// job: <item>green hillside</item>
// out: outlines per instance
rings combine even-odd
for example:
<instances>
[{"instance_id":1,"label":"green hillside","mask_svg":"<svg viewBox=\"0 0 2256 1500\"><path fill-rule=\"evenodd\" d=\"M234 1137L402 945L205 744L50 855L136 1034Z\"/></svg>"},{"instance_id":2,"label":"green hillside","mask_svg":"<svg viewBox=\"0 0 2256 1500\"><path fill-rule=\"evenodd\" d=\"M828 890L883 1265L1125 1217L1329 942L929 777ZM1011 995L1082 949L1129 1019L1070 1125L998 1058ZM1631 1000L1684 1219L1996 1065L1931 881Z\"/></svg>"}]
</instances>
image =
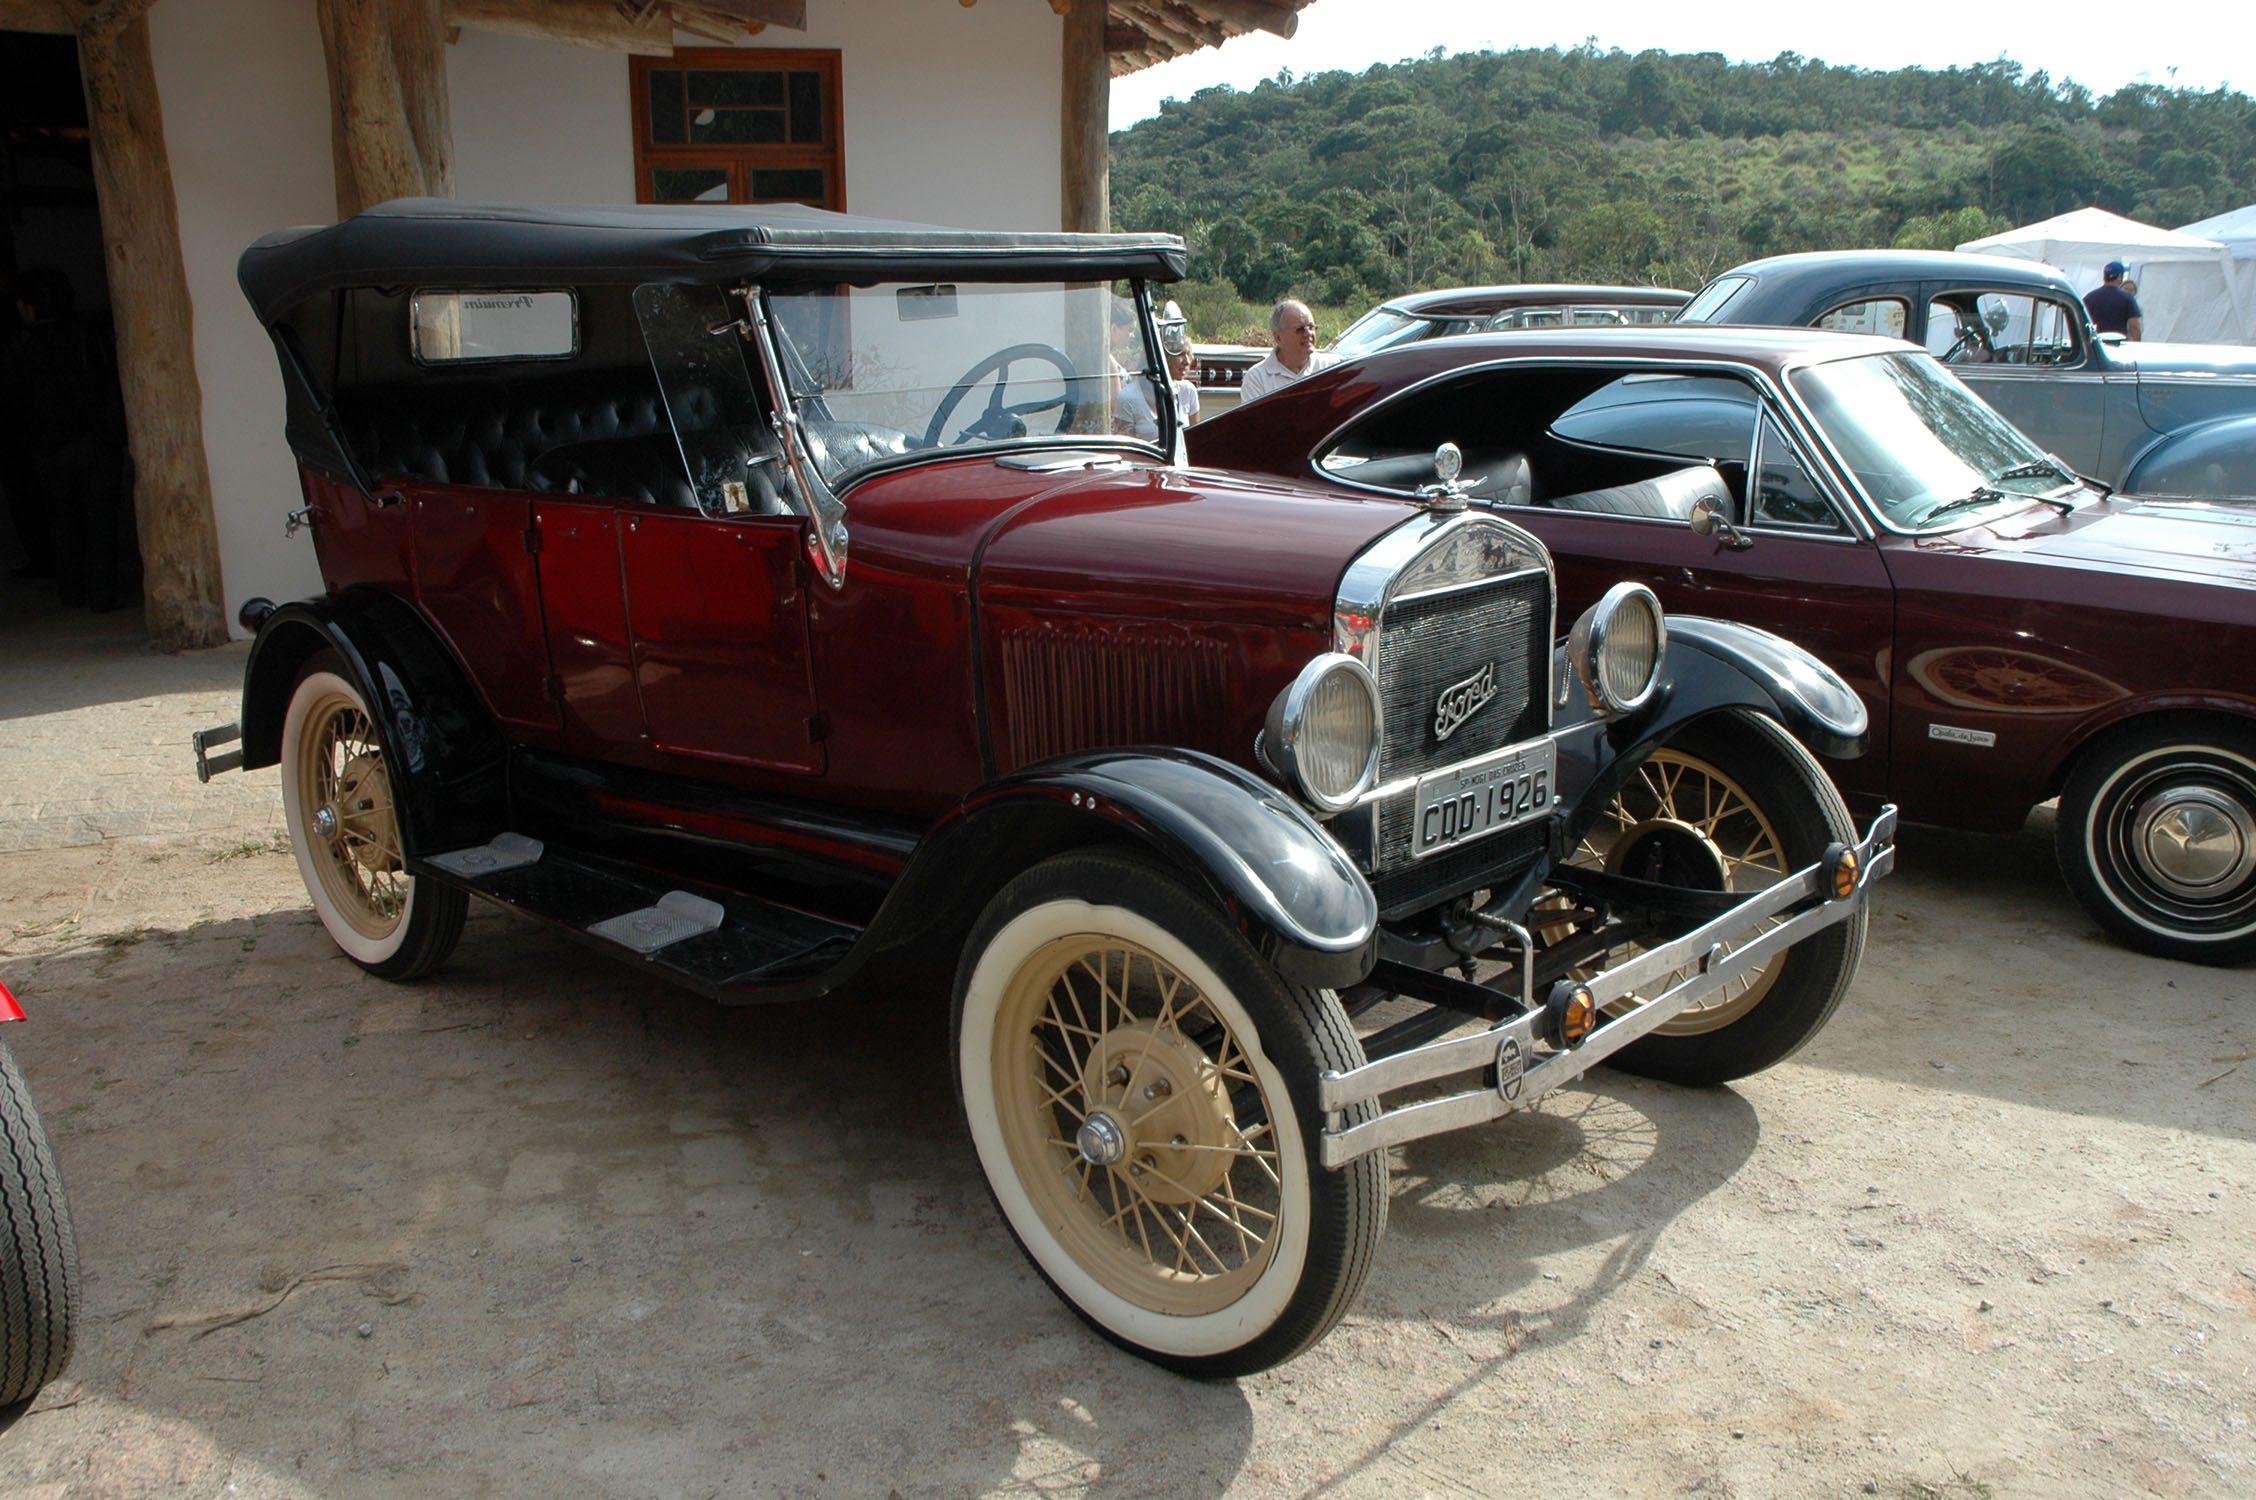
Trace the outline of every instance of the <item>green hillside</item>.
<instances>
[{"instance_id":1,"label":"green hillside","mask_svg":"<svg viewBox=\"0 0 2256 1500\"><path fill-rule=\"evenodd\" d=\"M1401 290L1483 281L1554 280L1696 285L1717 271L1752 256L1792 250L1899 244L1942 246L2093 202L2155 224L2176 225L2256 200L2256 101L2243 93L2133 86L2101 98L2006 60L1967 68L1865 72L1783 54L1767 64L1730 64L1717 55L1604 52L1589 48L1433 55L1404 64L1207 90L1111 137L1114 225L1181 232L1191 244L1194 287L1185 288L1201 336L1239 300L1261 308L1288 292L1350 314Z\"/></svg>"}]
</instances>

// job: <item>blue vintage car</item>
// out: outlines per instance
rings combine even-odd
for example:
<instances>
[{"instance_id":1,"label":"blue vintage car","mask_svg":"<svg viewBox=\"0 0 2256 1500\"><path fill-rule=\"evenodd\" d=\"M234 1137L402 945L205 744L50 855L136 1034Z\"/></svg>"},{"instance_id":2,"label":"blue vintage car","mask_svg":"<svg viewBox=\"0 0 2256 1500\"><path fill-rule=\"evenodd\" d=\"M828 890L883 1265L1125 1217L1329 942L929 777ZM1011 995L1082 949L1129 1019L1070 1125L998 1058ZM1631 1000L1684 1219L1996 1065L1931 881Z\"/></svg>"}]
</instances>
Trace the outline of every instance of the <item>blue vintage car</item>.
<instances>
[{"instance_id":1,"label":"blue vintage car","mask_svg":"<svg viewBox=\"0 0 2256 1500\"><path fill-rule=\"evenodd\" d=\"M2056 270L2039 263L1972 254L1886 250L1796 253L1749 262L1717 276L1682 309L1678 321L1820 327L1890 336L1922 344L2023 431L2077 472L2126 491L2212 497L2256 497L2256 348L2124 341L2095 331L2075 290Z\"/></svg>"}]
</instances>

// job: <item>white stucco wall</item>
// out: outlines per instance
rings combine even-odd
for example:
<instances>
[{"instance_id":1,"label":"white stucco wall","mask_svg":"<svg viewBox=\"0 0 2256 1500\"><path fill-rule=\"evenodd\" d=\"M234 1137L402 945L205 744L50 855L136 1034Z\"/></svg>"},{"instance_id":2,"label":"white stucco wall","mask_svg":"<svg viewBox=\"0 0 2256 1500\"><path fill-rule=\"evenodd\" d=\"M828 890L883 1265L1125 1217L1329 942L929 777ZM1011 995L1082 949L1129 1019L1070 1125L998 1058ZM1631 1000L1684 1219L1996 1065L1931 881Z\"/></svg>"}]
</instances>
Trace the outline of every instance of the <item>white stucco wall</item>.
<instances>
[{"instance_id":1,"label":"white stucco wall","mask_svg":"<svg viewBox=\"0 0 2256 1500\"><path fill-rule=\"evenodd\" d=\"M170 0L150 11L151 40L180 224L184 265L194 309L195 358L230 629L242 601L257 594L283 601L319 592L320 582L309 534L283 539L284 518L301 503L295 463L282 438L283 392L273 347L235 282L235 263L246 244L274 227L333 221L335 208L326 78L314 9L298 0Z\"/></svg>"},{"instance_id":2,"label":"white stucco wall","mask_svg":"<svg viewBox=\"0 0 2256 1500\"><path fill-rule=\"evenodd\" d=\"M196 354L230 622L245 597L298 598L321 587L308 534L284 541L282 519L299 503L294 464L282 440L283 394L272 348L234 283L235 259L250 241L275 226L331 221L335 215L326 77L313 9L299 0L169 0L151 11L152 40L196 321ZM847 208L858 213L968 227L1055 229L1060 218L1060 18L1032 0L965 7L956 0L810 0L805 34L772 28L746 45L841 51ZM459 198L567 202L633 202L634 188L628 59L619 55L466 28L446 52ZM708 44L682 34L683 47Z\"/></svg>"}]
</instances>

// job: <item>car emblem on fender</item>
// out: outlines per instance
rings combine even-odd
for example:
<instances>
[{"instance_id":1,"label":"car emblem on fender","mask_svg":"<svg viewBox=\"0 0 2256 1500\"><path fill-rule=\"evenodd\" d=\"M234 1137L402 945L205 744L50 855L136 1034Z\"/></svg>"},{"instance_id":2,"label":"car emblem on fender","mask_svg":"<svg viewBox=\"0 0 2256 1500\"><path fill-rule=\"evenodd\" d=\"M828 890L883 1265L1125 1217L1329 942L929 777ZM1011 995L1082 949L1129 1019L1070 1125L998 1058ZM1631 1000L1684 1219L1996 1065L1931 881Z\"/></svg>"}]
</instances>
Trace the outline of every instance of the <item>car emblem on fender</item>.
<instances>
[{"instance_id":1,"label":"car emblem on fender","mask_svg":"<svg viewBox=\"0 0 2256 1500\"><path fill-rule=\"evenodd\" d=\"M1472 676L1443 690L1435 704L1434 729L1436 740L1445 740L1497 695L1494 663L1490 662Z\"/></svg>"}]
</instances>

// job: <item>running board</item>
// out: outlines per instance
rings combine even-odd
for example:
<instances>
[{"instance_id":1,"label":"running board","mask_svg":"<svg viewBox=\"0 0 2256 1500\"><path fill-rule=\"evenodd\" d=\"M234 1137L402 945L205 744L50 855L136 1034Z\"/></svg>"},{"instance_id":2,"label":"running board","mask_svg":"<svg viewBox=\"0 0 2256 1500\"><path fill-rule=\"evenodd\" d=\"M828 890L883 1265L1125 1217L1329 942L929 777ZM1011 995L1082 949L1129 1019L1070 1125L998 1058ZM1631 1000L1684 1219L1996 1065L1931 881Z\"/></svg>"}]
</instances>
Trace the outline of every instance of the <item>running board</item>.
<instances>
[{"instance_id":1,"label":"running board","mask_svg":"<svg viewBox=\"0 0 2256 1500\"><path fill-rule=\"evenodd\" d=\"M669 881L641 869L547 847L539 841L505 831L491 842L411 861L410 870L554 924L626 961L647 964L677 982L723 999L795 985L831 969L851 950L862 929L739 892Z\"/></svg>"}]
</instances>

